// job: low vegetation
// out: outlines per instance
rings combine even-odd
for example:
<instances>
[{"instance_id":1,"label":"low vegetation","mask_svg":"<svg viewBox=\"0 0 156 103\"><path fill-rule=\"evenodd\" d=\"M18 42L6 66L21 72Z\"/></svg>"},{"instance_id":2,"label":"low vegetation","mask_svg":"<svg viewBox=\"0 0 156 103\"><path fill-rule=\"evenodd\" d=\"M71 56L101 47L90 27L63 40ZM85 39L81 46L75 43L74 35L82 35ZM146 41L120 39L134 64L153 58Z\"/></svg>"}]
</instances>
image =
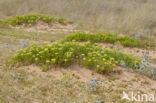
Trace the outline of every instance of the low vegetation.
<instances>
[{"instance_id":1,"label":"low vegetation","mask_svg":"<svg viewBox=\"0 0 156 103\"><path fill-rule=\"evenodd\" d=\"M78 42L89 41L95 43L96 41L96 43L98 42L111 43L115 44L113 43L118 43L118 42L124 46L129 47L145 47L149 44L148 43L140 40L136 38L134 38L127 36L120 36L109 33L105 33L103 34L101 33L97 34L93 34L79 33L75 33L75 34L68 36L65 40L64 38L63 42L70 41L80 41Z\"/></svg>"},{"instance_id":2,"label":"low vegetation","mask_svg":"<svg viewBox=\"0 0 156 103\"><path fill-rule=\"evenodd\" d=\"M69 36L57 43L42 45L35 44L23 50L21 50L12 58L11 63L15 64L22 63L26 64L30 64L34 63L42 67L44 71L50 70L51 66L59 66L66 67L72 64L76 63L80 65L82 65L88 68L94 69L98 72L104 74L102 73L106 73L111 72L116 65L128 67L126 68L130 69L139 69L144 70L141 68L143 64L141 59L137 58L136 58L132 55L122 53L121 51L116 48L115 50L104 49L91 43L110 43L114 44L118 43L121 44L126 47L141 47L143 48L148 46L149 45L146 41L142 41L136 38L134 38L127 36L120 36L109 33L90 34L84 33L76 33L74 34ZM65 19L57 18L52 17L44 15L34 14L35 15L30 15L18 16L11 18L8 19L4 21L0 21L1 25L2 24L8 23L14 25L19 25L23 24L30 25L37 23L39 20L43 21L47 23L54 22L58 22L64 24L68 22ZM1 35L8 35L2 32L1 31ZM17 38L26 38L22 36L21 36ZM80 42L88 42L86 43L78 43ZM11 35L9 36L13 36L15 35Z\"/></svg>"},{"instance_id":3,"label":"low vegetation","mask_svg":"<svg viewBox=\"0 0 156 103\"><path fill-rule=\"evenodd\" d=\"M22 25L23 24L27 26L30 26L38 22L38 21L42 21L47 23L56 22L63 24L70 23L74 23L71 21L67 21L67 20L63 18L55 17L47 15L37 14L26 14L28 15L18 16L12 17L5 20L6 23L13 25Z\"/></svg>"},{"instance_id":4,"label":"low vegetation","mask_svg":"<svg viewBox=\"0 0 156 103\"><path fill-rule=\"evenodd\" d=\"M0 20L0 28L8 27L7 26L7 24L2 20Z\"/></svg>"},{"instance_id":5,"label":"low vegetation","mask_svg":"<svg viewBox=\"0 0 156 103\"><path fill-rule=\"evenodd\" d=\"M79 43L72 42L68 42L64 43L46 44L42 46L36 44L32 45L28 48L23 49L25 50L20 50L12 59L12 63L22 63L29 64L34 63L39 65L42 66L44 71L46 71L51 68L49 67L52 66L61 66L66 67L74 63L79 63L77 64L82 65L89 68L94 69L98 72L102 73L106 73L112 71L116 64L119 65L120 65L122 61L124 61L127 67L135 69L136 62L137 62L139 66L139 59L136 58L131 55L120 53L122 52L118 52L115 50L102 49L101 47L93 45L90 43Z\"/></svg>"}]
</instances>

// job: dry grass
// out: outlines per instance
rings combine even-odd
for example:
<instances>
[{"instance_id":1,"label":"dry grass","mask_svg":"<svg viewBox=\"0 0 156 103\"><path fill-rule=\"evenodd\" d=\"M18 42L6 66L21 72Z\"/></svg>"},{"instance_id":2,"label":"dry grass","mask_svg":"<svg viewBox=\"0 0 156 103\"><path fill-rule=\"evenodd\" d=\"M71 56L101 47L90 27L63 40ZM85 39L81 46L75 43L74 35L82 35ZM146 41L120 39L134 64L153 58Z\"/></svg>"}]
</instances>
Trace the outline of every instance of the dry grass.
<instances>
[{"instance_id":1,"label":"dry grass","mask_svg":"<svg viewBox=\"0 0 156 103\"><path fill-rule=\"evenodd\" d=\"M69 0L57 0L40 0L38 3L38 0L12 0L14 1L6 0L1 0L0 3L0 10L1 18L9 16L22 14L33 13L42 13L66 17L73 20L79 21L86 25L84 27L93 31L108 31L121 33L125 33L133 35L137 34L139 32L143 32L146 37L148 35L145 30L149 29L150 30L152 35L156 35L156 6L156 1L154 0L95 0L83 0Z\"/></svg>"}]
</instances>

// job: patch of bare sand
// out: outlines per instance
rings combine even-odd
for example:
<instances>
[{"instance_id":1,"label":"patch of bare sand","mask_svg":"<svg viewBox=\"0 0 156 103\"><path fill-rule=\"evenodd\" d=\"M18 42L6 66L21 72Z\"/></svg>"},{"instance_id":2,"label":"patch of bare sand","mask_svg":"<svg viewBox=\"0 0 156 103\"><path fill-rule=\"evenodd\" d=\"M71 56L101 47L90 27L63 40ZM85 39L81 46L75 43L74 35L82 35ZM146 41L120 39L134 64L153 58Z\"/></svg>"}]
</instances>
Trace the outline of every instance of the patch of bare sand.
<instances>
[{"instance_id":1,"label":"patch of bare sand","mask_svg":"<svg viewBox=\"0 0 156 103\"><path fill-rule=\"evenodd\" d=\"M124 88L129 88L127 89L133 91L140 90L145 92L149 91L153 91L151 90L156 89L156 81L149 78L143 75L133 72L133 73L131 72L123 71L119 73L112 73L108 75L103 75L95 72L95 71L82 67L81 67L77 65L73 65L67 68L59 68L61 67L54 68L50 68L52 69L46 72L42 72L42 71L38 66L32 65L30 66L28 66L28 71L31 72L33 71L37 75L42 76L49 75L53 76L57 79L62 79L63 75L63 73L68 73L66 74L73 72L75 76L79 76L79 81L84 82L88 84L90 83L93 78L97 78L99 80L103 80L104 83L103 84L104 87L109 88L110 85L113 84L114 84L114 89L117 90L121 88L123 89L124 85L126 85L128 86ZM123 69L120 67L115 68L121 70Z\"/></svg>"},{"instance_id":2,"label":"patch of bare sand","mask_svg":"<svg viewBox=\"0 0 156 103\"><path fill-rule=\"evenodd\" d=\"M53 32L62 33L66 32L71 33L79 31L75 29L77 28L73 25L75 24L61 24L57 22L55 23L49 23L49 24L42 21L38 21L38 22L30 27L29 27L22 25L14 27L11 28L22 29L28 32L39 32L43 33L48 32Z\"/></svg>"}]
</instances>

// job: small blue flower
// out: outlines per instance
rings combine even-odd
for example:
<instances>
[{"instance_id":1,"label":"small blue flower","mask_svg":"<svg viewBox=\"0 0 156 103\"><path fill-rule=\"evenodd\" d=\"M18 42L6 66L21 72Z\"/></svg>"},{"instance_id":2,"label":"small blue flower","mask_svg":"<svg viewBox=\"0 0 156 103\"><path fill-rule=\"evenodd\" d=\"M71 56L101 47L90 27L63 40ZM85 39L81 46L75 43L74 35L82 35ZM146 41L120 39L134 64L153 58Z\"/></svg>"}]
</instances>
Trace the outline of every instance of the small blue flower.
<instances>
[{"instance_id":1,"label":"small blue flower","mask_svg":"<svg viewBox=\"0 0 156 103\"><path fill-rule=\"evenodd\" d=\"M92 79L91 84L91 85L95 86L97 83L97 81L96 78Z\"/></svg>"},{"instance_id":2,"label":"small blue flower","mask_svg":"<svg viewBox=\"0 0 156 103\"><path fill-rule=\"evenodd\" d=\"M149 28L144 31L147 33L151 33L151 30Z\"/></svg>"},{"instance_id":3,"label":"small blue flower","mask_svg":"<svg viewBox=\"0 0 156 103\"><path fill-rule=\"evenodd\" d=\"M122 60L121 62L120 60L120 65L122 66L126 66L126 63Z\"/></svg>"},{"instance_id":4,"label":"small blue flower","mask_svg":"<svg viewBox=\"0 0 156 103\"><path fill-rule=\"evenodd\" d=\"M140 69L144 69L148 66L148 62L144 60L143 60L140 65Z\"/></svg>"},{"instance_id":5,"label":"small blue flower","mask_svg":"<svg viewBox=\"0 0 156 103\"><path fill-rule=\"evenodd\" d=\"M15 75L14 74L10 74L10 77L14 79L16 79Z\"/></svg>"},{"instance_id":6,"label":"small blue flower","mask_svg":"<svg viewBox=\"0 0 156 103\"><path fill-rule=\"evenodd\" d=\"M136 71L140 73L144 73L145 69L136 69Z\"/></svg>"},{"instance_id":7,"label":"small blue flower","mask_svg":"<svg viewBox=\"0 0 156 103\"><path fill-rule=\"evenodd\" d=\"M9 44L4 44L5 49L6 48L9 48Z\"/></svg>"},{"instance_id":8,"label":"small blue flower","mask_svg":"<svg viewBox=\"0 0 156 103\"><path fill-rule=\"evenodd\" d=\"M127 68L128 72L133 72L133 69L129 68L128 69Z\"/></svg>"},{"instance_id":9,"label":"small blue flower","mask_svg":"<svg viewBox=\"0 0 156 103\"><path fill-rule=\"evenodd\" d=\"M78 28L79 26L79 24L75 24L75 28Z\"/></svg>"},{"instance_id":10,"label":"small blue flower","mask_svg":"<svg viewBox=\"0 0 156 103\"><path fill-rule=\"evenodd\" d=\"M119 47L115 45L114 46L113 44L113 49L115 49Z\"/></svg>"},{"instance_id":11,"label":"small blue flower","mask_svg":"<svg viewBox=\"0 0 156 103\"><path fill-rule=\"evenodd\" d=\"M136 40L137 39L140 39L141 35L139 34L135 35Z\"/></svg>"},{"instance_id":12,"label":"small blue flower","mask_svg":"<svg viewBox=\"0 0 156 103\"><path fill-rule=\"evenodd\" d=\"M121 50L123 50L123 48L119 48L119 52Z\"/></svg>"},{"instance_id":13,"label":"small blue flower","mask_svg":"<svg viewBox=\"0 0 156 103\"><path fill-rule=\"evenodd\" d=\"M99 83L98 84L100 85L104 82L101 80L97 82Z\"/></svg>"},{"instance_id":14,"label":"small blue flower","mask_svg":"<svg viewBox=\"0 0 156 103\"><path fill-rule=\"evenodd\" d=\"M96 78L95 78L91 80L91 83L88 89L90 90L88 91L96 91L96 90L95 86L100 85L104 82L102 80L98 81L97 80Z\"/></svg>"},{"instance_id":15,"label":"small blue flower","mask_svg":"<svg viewBox=\"0 0 156 103\"><path fill-rule=\"evenodd\" d=\"M20 41L20 45L24 48L28 47L29 46L26 42L22 41Z\"/></svg>"}]
</instances>

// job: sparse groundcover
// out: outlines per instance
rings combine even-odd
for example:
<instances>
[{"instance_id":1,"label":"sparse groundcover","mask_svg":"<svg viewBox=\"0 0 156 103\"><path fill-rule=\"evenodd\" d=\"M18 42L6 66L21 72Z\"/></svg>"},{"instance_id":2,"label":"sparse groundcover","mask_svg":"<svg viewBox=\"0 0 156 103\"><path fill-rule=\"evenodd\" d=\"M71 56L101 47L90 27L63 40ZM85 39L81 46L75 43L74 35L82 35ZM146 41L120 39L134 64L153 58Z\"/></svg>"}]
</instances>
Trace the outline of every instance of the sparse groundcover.
<instances>
[{"instance_id":1,"label":"sparse groundcover","mask_svg":"<svg viewBox=\"0 0 156 103\"><path fill-rule=\"evenodd\" d=\"M31 26L33 24L37 23L38 21L42 21L47 23L56 22L63 24L70 23L71 24L74 22L70 21L69 21L63 18L55 17L47 15L39 14L26 14L28 15L18 16L12 17L5 20L4 22L5 22L12 25L22 25L23 24L27 26Z\"/></svg>"},{"instance_id":2,"label":"sparse groundcover","mask_svg":"<svg viewBox=\"0 0 156 103\"><path fill-rule=\"evenodd\" d=\"M19 51L17 53L11 60L11 64L17 64L15 63L22 64L30 64L34 63L40 66L42 66L44 71L47 71L52 66L59 66L66 67L74 63L77 63L91 69L95 69L98 72L104 74L102 73L107 73L112 71L115 66L116 65L120 65L123 60L125 62L127 67L135 69L136 62L138 66L140 64L140 60L139 59L132 56L133 55L124 54L115 50L103 49L101 47L93 45L90 42L84 43L66 42L64 43L60 43L46 44L42 45L34 44L29 47Z\"/></svg>"},{"instance_id":3,"label":"sparse groundcover","mask_svg":"<svg viewBox=\"0 0 156 103\"><path fill-rule=\"evenodd\" d=\"M72 40L77 41L89 41L94 43L97 42L95 43L100 42L109 43L113 43L113 44L118 42L122 44L123 46L130 47L145 47L149 45L147 42L139 40L139 39L134 38L127 36L120 36L109 33L105 33L103 34L101 33L97 34L93 34L79 33L75 33L75 34L68 36L65 40L64 38L63 42L70 41L74 41Z\"/></svg>"},{"instance_id":4,"label":"sparse groundcover","mask_svg":"<svg viewBox=\"0 0 156 103\"><path fill-rule=\"evenodd\" d=\"M2 27L0 28L7 27L7 24L2 20L0 20L0 27Z\"/></svg>"}]
</instances>

